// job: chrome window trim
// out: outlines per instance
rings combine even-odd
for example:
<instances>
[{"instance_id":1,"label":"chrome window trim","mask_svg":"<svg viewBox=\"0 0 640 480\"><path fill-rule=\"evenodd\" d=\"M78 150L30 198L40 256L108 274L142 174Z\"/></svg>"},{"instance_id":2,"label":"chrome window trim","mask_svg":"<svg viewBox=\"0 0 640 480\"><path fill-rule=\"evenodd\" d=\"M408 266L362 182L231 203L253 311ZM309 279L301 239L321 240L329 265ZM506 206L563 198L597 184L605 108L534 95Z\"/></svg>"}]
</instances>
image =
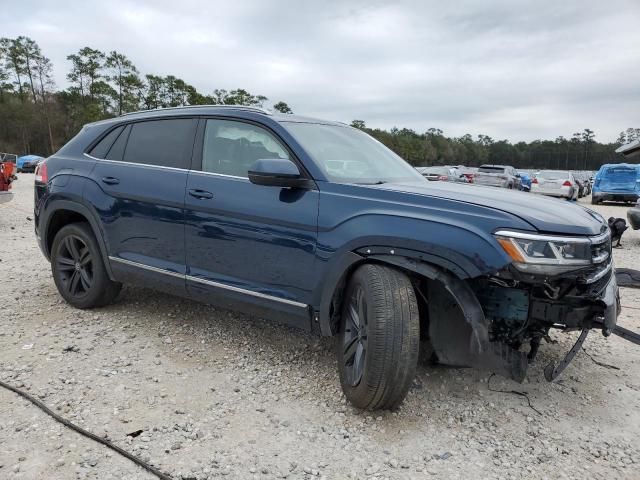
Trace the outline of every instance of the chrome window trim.
<instances>
[{"instance_id":1,"label":"chrome window trim","mask_svg":"<svg viewBox=\"0 0 640 480\"><path fill-rule=\"evenodd\" d=\"M108 256L109 260L126 265L139 268L157 273L164 274L194 282L227 290L242 294L277 302L283 303L292 306L305 309L309 306L303 303L266 294L245 289L188 275L182 274L136 262L112 256Z\"/></svg>"},{"instance_id":2,"label":"chrome window trim","mask_svg":"<svg viewBox=\"0 0 640 480\"><path fill-rule=\"evenodd\" d=\"M152 168L187 172L192 171L189 169L157 165L140 163L121 160L100 159L92 156L87 153L84 153L85 156L93 160L115 164L124 165L130 165L147 167Z\"/></svg>"},{"instance_id":3,"label":"chrome window trim","mask_svg":"<svg viewBox=\"0 0 640 480\"><path fill-rule=\"evenodd\" d=\"M159 169L188 172L190 173L197 174L209 175L226 178L230 178L244 180L249 182L248 177L237 176L203 171L199 170L178 168L176 167L171 167L140 163L134 162L104 159L97 158L90 155L86 153L84 153L85 156L93 160L101 162L114 163L112 164L130 165L154 168Z\"/></svg>"},{"instance_id":4,"label":"chrome window trim","mask_svg":"<svg viewBox=\"0 0 640 480\"><path fill-rule=\"evenodd\" d=\"M239 176L223 174L219 173L210 172L199 170L189 170L190 173L196 174L201 175L199 174L206 175L215 176L224 178L228 178L242 180L249 182L250 182L248 177Z\"/></svg>"}]
</instances>

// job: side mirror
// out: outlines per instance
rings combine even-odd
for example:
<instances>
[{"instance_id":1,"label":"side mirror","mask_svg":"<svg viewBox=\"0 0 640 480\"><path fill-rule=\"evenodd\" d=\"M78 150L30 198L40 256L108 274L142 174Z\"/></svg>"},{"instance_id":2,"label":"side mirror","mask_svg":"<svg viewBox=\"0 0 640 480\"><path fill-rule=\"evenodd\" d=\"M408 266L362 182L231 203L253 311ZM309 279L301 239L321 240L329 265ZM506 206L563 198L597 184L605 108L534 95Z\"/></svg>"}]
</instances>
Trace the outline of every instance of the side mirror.
<instances>
[{"instance_id":1,"label":"side mirror","mask_svg":"<svg viewBox=\"0 0 640 480\"><path fill-rule=\"evenodd\" d=\"M280 187L285 188L311 188L313 184L312 180L302 177L296 164L288 159L261 159L255 161L253 165L249 168L248 175L250 181L256 185Z\"/></svg>"}]
</instances>

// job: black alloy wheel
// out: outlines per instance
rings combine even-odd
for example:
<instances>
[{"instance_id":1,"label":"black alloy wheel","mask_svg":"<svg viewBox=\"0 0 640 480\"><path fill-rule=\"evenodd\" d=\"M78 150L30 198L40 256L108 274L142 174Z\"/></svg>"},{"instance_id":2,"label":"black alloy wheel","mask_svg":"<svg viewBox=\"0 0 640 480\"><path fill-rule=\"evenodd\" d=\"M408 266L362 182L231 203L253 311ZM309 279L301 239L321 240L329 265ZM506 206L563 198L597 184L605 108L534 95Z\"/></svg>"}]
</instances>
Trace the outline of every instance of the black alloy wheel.
<instances>
[{"instance_id":1,"label":"black alloy wheel","mask_svg":"<svg viewBox=\"0 0 640 480\"><path fill-rule=\"evenodd\" d=\"M56 256L56 271L60 281L68 295L73 297L80 298L87 295L93 284L93 258L89 248L81 238L75 235L68 235L64 239Z\"/></svg>"},{"instance_id":2,"label":"black alloy wheel","mask_svg":"<svg viewBox=\"0 0 640 480\"><path fill-rule=\"evenodd\" d=\"M367 264L358 268L351 277L346 287L341 307L341 324L336 350L341 387L347 399L356 407L371 410L396 408L402 403L414 378L418 359L420 335L420 320L417 300L411 280L405 273L390 267L374 264Z\"/></svg>"},{"instance_id":3,"label":"black alloy wheel","mask_svg":"<svg viewBox=\"0 0 640 480\"><path fill-rule=\"evenodd\" d=\"M55 236L51 250L51 264L54 281L61 296L74 307L83 309L103 306L113 302L121 290L122 284L111 279L105 266L101 252L90 225L83 222L69 224L61 228Z\"/></svg>"},{"instance_id":4,"label":"black alloy wheel","mask_svg":"<svg viewBox=\"0 0 640 480\"><path fill-rule=\"evenodd\" d=\"M367 316L367 304L363 289L361 287L357 287L352 294L347 307L345 325L345 329L342 342L344 367L346 374L346 381L353 387L357 386L362 379L368 347Z\"/></svg>"}]
</instances>

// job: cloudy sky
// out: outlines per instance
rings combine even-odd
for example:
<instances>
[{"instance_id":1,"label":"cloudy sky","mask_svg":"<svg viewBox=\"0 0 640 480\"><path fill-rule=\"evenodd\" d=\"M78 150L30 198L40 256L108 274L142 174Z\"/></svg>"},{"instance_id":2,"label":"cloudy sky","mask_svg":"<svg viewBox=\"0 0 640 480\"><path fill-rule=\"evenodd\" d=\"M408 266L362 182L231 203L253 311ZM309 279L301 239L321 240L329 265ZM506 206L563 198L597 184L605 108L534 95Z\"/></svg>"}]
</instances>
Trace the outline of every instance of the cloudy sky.
<instances>
[{"instance_id":1,"label":"cloudy sky","mask_svg":"<svg viewBox=\"0 0 640 480\"><path fill-rule=\"evenodd\" d=\"M586 127L595 130L599 141L611 141L626 127L640 127L640 0L575 1L561 0L512 1L417 1L411 2L282 0L278 1L112 0L103 3L84 0L3 0L0 15L2 36L26 35L36 40L54 64L58 87L66 87L67 55L85 46L125 53L142 73L175 74L204 92L241 87L269 97L271 103L284 99L296 113L343 121L362 119L374 127L442 128L447 135L482 134L514 141L567 136Z\"/></svg>"}]
</instances>

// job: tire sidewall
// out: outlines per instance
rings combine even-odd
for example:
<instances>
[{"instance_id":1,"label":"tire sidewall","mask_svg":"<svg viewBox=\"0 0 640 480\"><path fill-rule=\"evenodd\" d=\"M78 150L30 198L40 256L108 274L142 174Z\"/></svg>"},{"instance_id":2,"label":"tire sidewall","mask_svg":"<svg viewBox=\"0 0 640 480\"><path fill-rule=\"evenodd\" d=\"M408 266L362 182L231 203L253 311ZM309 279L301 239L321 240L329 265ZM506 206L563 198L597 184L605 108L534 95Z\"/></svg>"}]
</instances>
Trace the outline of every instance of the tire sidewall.
<instances>
[{"instance_id":1,"label":"tire sidewall","mask_svg":"<svg viewBox=\"0 0 640 480\"><path fill-rule=\"evenodd\" d=\"M347 380L347 376L343 359L344 354L343 350L345 331L347 310L352 296L358 288L362 289L369 310L372 306L371 292L366 279L365 270L361 268L356 271L352 277L346 289L344 298L342 304L341 318L342 318L339 336L338 335L337 353L340 381L343 391L348 392L350 396L359 398L368 393L366 388L367 380L367 375L370 371L370 364L372 360L372 355L370 355L370 350L373 339L371 337L373 329L369 323L370 318L367 318L368 336L367 349L362 377L358 385L352 386Z\"/></svg>"},{"instance_id":2,"label":"tire sidewall","mask_svg":"<svg viewBox=\"0 0 640 480\"><path fill-rule=\"evenodd\" d=\"M77 308L85 309L93 307L97 305L102 297L103 293L108 286L109 280L103 261L101 253L94 236L88 224L82 223L77 223L64 226L56 235L54 239L51 251L51 266L53 278L59 293L64 298L66 302ZM93 283L87 295L80 297L76 297L68 295L59 276L56 259L59 253L63 240L70 235L78 236L88 247L92 257L93 275Z\"/></svg>"}]
</instances>

